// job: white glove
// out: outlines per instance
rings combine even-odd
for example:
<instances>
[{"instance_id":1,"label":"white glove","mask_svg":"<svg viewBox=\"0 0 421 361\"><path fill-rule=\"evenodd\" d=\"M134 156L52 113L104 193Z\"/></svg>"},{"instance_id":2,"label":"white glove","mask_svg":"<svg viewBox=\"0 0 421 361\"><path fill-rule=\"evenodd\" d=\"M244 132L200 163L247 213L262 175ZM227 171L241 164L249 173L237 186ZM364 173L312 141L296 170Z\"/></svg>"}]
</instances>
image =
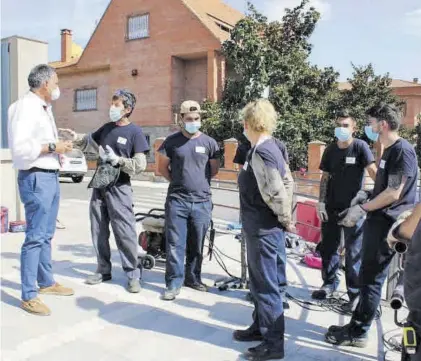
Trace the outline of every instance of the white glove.
<instances>
[{"instance_id":1,"label":"white glove","mask_svg":"<svg viewBox=\"0 0 421 361\"><path fill-rule=\"evenodd\" d=\"M359 205L356 205L346 210L339 215L339 216L346 213L346 215L342 220L338 222L338 225L341 225L347 227L353 227L357 224L359 220L366 216L367 212Z\"/></svg>"},{"instance_id":2,"label":"white glove","mask_svg":"<svg viewBox=\"0 0 421 361\"><path fill-rule=\"evenodd\" d=\"M401 238L400 239L396 238L395 234L394 234L396 229L412 214L412 210L408 210L399 215L399 216L397 220L392 226L388 233L387 240L389 247L393 249L395 244L399 242L404 242L405 244L407 240L405 240Z\"/></svg>"},{"instance_id":3,"label":"white glove","mask_svg":"<svg viewBox=\"0 0 421 361\"><path fill-rule=\"evenodd\" d=\"M108 145L106 147L106 152L108 157L108 161L114 166L115 166L119 163L120 157L116 155L112 148Z\"/></svg>"},{"instance_id":4,"label":"white glove","mask_svg":"<svg viewBox=\"0 0 421 361\"><path fill-rule=\"evenodd\" d=\"M368 194L366 191L362 190L360 190L355 197L351 200L350 207L352 207L356 205L365 203L368 199Z\"/></svg>"},{"instance_id":5,"label":"white glove","mask_svg":"<svg viewBox=\"0 0 421 361\"><path fill-rule=\"evenodd\" d=\"M103 162L106 162L108 160L108 156L106 152L101 145L100 147L99 145L99 156Z\"/></svg>"},{"instance_id":6,"label":"white glove","mask_svg":"<svg viewBox=\"0 0 421 361\"><path fill-rule=\"evenodd\" d=\"M319 219L323 222L327 222L328 220L328 215L326 209L325 203L323 202L319 202L317 205L317 214Z\"/></svg>"}]
</instances>

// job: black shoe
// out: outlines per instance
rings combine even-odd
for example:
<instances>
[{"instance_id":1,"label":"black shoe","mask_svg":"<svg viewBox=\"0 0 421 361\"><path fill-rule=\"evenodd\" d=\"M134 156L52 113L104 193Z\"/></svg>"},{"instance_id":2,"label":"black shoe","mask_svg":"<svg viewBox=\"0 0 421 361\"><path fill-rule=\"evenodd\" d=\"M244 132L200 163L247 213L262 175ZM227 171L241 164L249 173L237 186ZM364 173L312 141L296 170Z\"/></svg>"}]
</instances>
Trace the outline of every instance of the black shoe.
<instances>
[{"instance_id":1,"label":"black shoe","mask_svg":"<svg viewBox=\"0 0 421 361\"><path fill-rule=\"evenodd\" d=\"M259 330L251 329L249 328L245 330L235 330L233 333L233 338L238 341L243 342L262 341L263 337Z\"/></svg>"},{"instance_id":2,"label":"black shoe","mask_svg":"<svg viewBox=\"0 0 421 361\"><path fill-rule=\"evenodd\" d=\"M208 292L208 288L205 284L201 283L186 283L185 281L184 286L187 287L188 287L201 292Z\"/></svg>"},{"instance_id":3,"label":"black shoe","mask_svg":"<svg viewBox=\"0 0 421 361\"><path fill-rule=\"evenodd\" d=\"M358 305L359 300L359 296L358 295L356 296L350 297L350 301L349 301L341 306L342 311L346 313L353 313Z\"/></svg>"},{"instance_id":4,"label":"black shoe","mask_svg":"<svg viewBox=\"0 0 421 361\"><path fill-rule=\"evenodd\" d=\"M90 285L94 285L111 280L112 278L111 274L105 274L95 273L87 278L85 282L85 283Z\"/></svg>"},{"instance_id":5,"label":"black shoe","mask_svg":"<svg viewBox=\"0 0 421 361\"><path fill-rule=\"evenodd\" d=\"M347 325L336 331L328 331L325 335L325 341L331 344L341 346L350 346L362 348L366 347L368 340L367 334L366 333L356 329L355 325Z\"/></svg>"},{"instance_id":6,"label":"black shoe","mask_svg":"<svg viewBox=\"0 0 421 361\"><path fill-rule=\"evenodd\" d=\"M313 299L320 300L325 300L326 298L330 298L333 296L334 292L332 286L329 286L325 285L327 286L322 286L319 290L313 291L312 296Z\"/></svg>"},{"instance_id":7,"label":"black shoe","mask_svg":"<svg viewBox=\"0 0 421 361\"><path fill-rule=\"evenodd\" d=\"M272 347L265 342L262 342L261 344L255 347L249 348L245 355L244 355L247 360L255 361L278 360L283 359L284 357L284 351L282 350L276 349Z\"/></svg>"},{"instance_id":8,"label":"black shoe","mask_svg":"<svg viewBox=\"0 0 421 361\"><path fill-rule=\"evenodd\" d=\"M354 324L350 323L342 326L337 325L333 325L328 328L328 332L333 333L339 332L343 330L351 328L353 325Z\"/></svg>"}]
</instances>

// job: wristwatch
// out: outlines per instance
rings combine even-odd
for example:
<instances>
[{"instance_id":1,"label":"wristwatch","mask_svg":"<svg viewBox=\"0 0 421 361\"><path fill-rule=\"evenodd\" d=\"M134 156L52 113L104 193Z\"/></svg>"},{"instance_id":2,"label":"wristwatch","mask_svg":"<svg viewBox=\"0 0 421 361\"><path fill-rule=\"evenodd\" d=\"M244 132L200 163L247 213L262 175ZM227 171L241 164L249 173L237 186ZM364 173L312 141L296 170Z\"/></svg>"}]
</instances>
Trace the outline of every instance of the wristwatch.
<instances>
[{"instance_id":1,"label":"wristwatch","mask_svg":"<svg viewBox=\"0 0 421 361\"><path fill-rule=\"evenodd\" d=\"M55 152L56 148L56 144L54 143L49 143L48 146L48 151L51 153Z\"/></svg>"}]
</instances>

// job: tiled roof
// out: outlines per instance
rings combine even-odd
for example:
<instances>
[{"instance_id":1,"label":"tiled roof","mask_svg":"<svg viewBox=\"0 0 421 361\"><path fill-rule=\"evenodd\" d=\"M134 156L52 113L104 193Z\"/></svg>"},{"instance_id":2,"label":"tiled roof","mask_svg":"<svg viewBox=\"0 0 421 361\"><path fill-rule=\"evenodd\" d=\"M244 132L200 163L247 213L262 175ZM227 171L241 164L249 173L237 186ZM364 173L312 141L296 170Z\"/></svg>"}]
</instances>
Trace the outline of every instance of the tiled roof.
<instances>
[{"instance_id":1,"label":"tiled roof","mask_svg":"<svg viewBox=\"0 0 421 361\"><path fill-rule=\"evenodd\" d=\"M393 88L413 87L421 87L421 83L417 83L398 79L392 79L392 81L390 87ZM341 90L347 90L351 89L351 84L347 82L341 82L338 84L338 88Z\"/></svg>"},{"instance_id":2,"label":"tiled roof","mask_svg":"<svg viewBox=\"0 0 421 361\"><path fill-rule=\"evenodd\" d=\"M59 61L50 62L49 65L57 69L69 66L76 64L79 60L80 57L83 52L83 48L77 44L73 42L72 45L72 52L71 59L69 62L65 62Z\"/></svg>"},{"instance_id":3,"label":"tiled roof","mask_svg":"<svg viewBox=\"0 0 421 361\"><path fill-rule=\"evenodd\" d=\"M222 0L181 0L201 21L213 34L218 39L222 42L230 38L229 32L222 28L232 29L238 21L242 19L245 15L224 3Z\"/></svg>"}]
</instances>

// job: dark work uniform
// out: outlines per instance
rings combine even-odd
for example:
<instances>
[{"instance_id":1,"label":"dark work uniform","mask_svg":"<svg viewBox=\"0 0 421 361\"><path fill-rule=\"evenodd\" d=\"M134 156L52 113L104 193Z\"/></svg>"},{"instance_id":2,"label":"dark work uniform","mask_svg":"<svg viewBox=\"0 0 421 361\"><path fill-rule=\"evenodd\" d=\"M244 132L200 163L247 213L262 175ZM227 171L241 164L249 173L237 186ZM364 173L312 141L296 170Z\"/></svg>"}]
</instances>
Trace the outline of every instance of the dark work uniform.
<instances>
[{"instance_id":1,"label":"dark work uniform","mask_svg":"<svg viewBox=\"0 0 421 361\"><path fill-rule=\"evenodd\" d=\"M251 148L251 144L248 140L247 142L241 143L238 147L234 158L233 163L238 164L243 166L247 158L247 154ZM272 138L278 147L282 154L284 160L286 164L289 164L289 157L287 149L283 142L275 138ZM287 281L285 273L279 272L279 288L282 295L284 295L286 291L287 287ZM278 261L279 265L282 269L286 263L286 254L287 253L279 254L280 258Z\"/></svg>"},{"instance_id":2,"label":"dark work uniform","mask_svg":"<svg viewBox=\"0 0 421 361\"><path fill-rule=\"evenodd\" d=\"M398 139L394 144L385 149L379 164L372 199L376 197L388 187L389 176L401 174L407 178L399 200L384 208L368 213L364 226L362 252L362 260L360 272L360 299L357 307L353 314L351 322L357 324L356 331L357 335L365 335L370 327L381 299L382 287L387 276L389 265L394 255L394 251L388 246L387 237L390 228L401 213L413 207L415 203L418 173L417 158L414 148L406 139Z\"/></svg>"},{"instance_id":3,"label":"dark work uniform","mask_svg":"<svg viewBox=\"0 0 421 361\"><path fill-rule=\"evenodd\" d=\"M237 150L233 160L233 163L241 165L244 165L247 155L248 151L251 149L251 145L249 141L247 141L239 144L237 148ZM287 149L284 143L281 141L275 138L273 138L276 143L281 151L283 157L286 163L289 164L289 157Z\"/></svg>"},{"instance_id":4,"label":"dark work uniform","mask_svg":"<svg viewBox=\"0 0 421 361\"><path fill-rule=\"evenodd\" d=\"M285 279L285 261L280 267L279 259L285 259L285 239L284 230L277 217L264 201L259 190L257 181L253 171L253 164L250 164L254 148L248 153L246 161L238 179L240 194L241 214L243 229L247 245L248 268L250 279L250 288L255 307L251 329L259 329L265 339L273 348L283 352L284 344L284 313L281 295L279 288L279 278ZM281 176L285 175L285 163L279 148L273 139L269 139L258 145L255 151L263 160L266 167L278 170Z\"/></svg>"},{"instance_id":5,"label":"dark work uniform","mask_svg":"<svg viewBox=\"0 0 421 361\"><path fill-rule=\"evenodd\" d=\"M168 289L177 289L182 286L184 278L184 257L186 253L186 243L188 240L185 274L185 284L201 284L201 269L204 238L210 225L212 208L210 183L211 177L210 160L219 158L219 148L217 142L212 138L202 133L198 137L190 139L184 136L182 132L178 132L167 137L159 149L161 153L170 159L170 170L171 180L168 190L166 205L166 253L167 257L166 264L166 285Z\"/></svg>"},{"instance_id":6,"label":"dark work uniform","mask_svg":"<svg viewBox=\"0 0 421 361\"><path fill-rule=\"evenodd\" d=\"M91 233L98 261L97 274L111 274L111 254L109 240L110 232L109 228L110 222L121 258L123 268L129 279L141 278L141 270L138 265L136 222L133 210L133 198L129 175L121 171L119 179L114 186L103 189L93 189L90 205ZM137 153L144 153L150 150L141 128L133 123L123 126L119 126L113 122L106 124L93 133L92 137L95 142L105 150L108 144L118 156L125 158L131 158Z\"/></svg>"},{"instance_id":7,"label":"dark work uniform","mask_svg":"<svg viewBox=\"0 0 421 361\"><path fill-rule=\"evenodd\" d=\"M362 240L362 227L364 220L360 221L355 227L347 228L338 225L338 214L349 207L352 200L361 189L363 184L365 168L374 162L374 158L366 142L355 138L350 146L344 149L339 148L336 142L328 146L323 155L319 169L330 174L327 186L326 207L328 215L328 221L322 223L322 240L318 248L322 259L322 277L324 286L331 286L334 291L339 285L338 271L340 266L340 257L338 251L341 242L342 232L344 236L345 250L345 276L348 294L351 301L358 295L358 277L361 260L360 255Z\"/></svg>"},{"instance_id":8,"label":"dark work uniform","mask_svg":"<svg viewBox=\"0 0 421 361\"><path fill-rule=\"evenodd\" d=\"M411 355L411 361L421 361L421 297L421 221L420 221L414 233L407 253L405 259L404 282L404 290L405 300L410 312L408 318L409 321L415 329L418 336L418 349L416 355Z\"/></svg>"}]
</instances>

